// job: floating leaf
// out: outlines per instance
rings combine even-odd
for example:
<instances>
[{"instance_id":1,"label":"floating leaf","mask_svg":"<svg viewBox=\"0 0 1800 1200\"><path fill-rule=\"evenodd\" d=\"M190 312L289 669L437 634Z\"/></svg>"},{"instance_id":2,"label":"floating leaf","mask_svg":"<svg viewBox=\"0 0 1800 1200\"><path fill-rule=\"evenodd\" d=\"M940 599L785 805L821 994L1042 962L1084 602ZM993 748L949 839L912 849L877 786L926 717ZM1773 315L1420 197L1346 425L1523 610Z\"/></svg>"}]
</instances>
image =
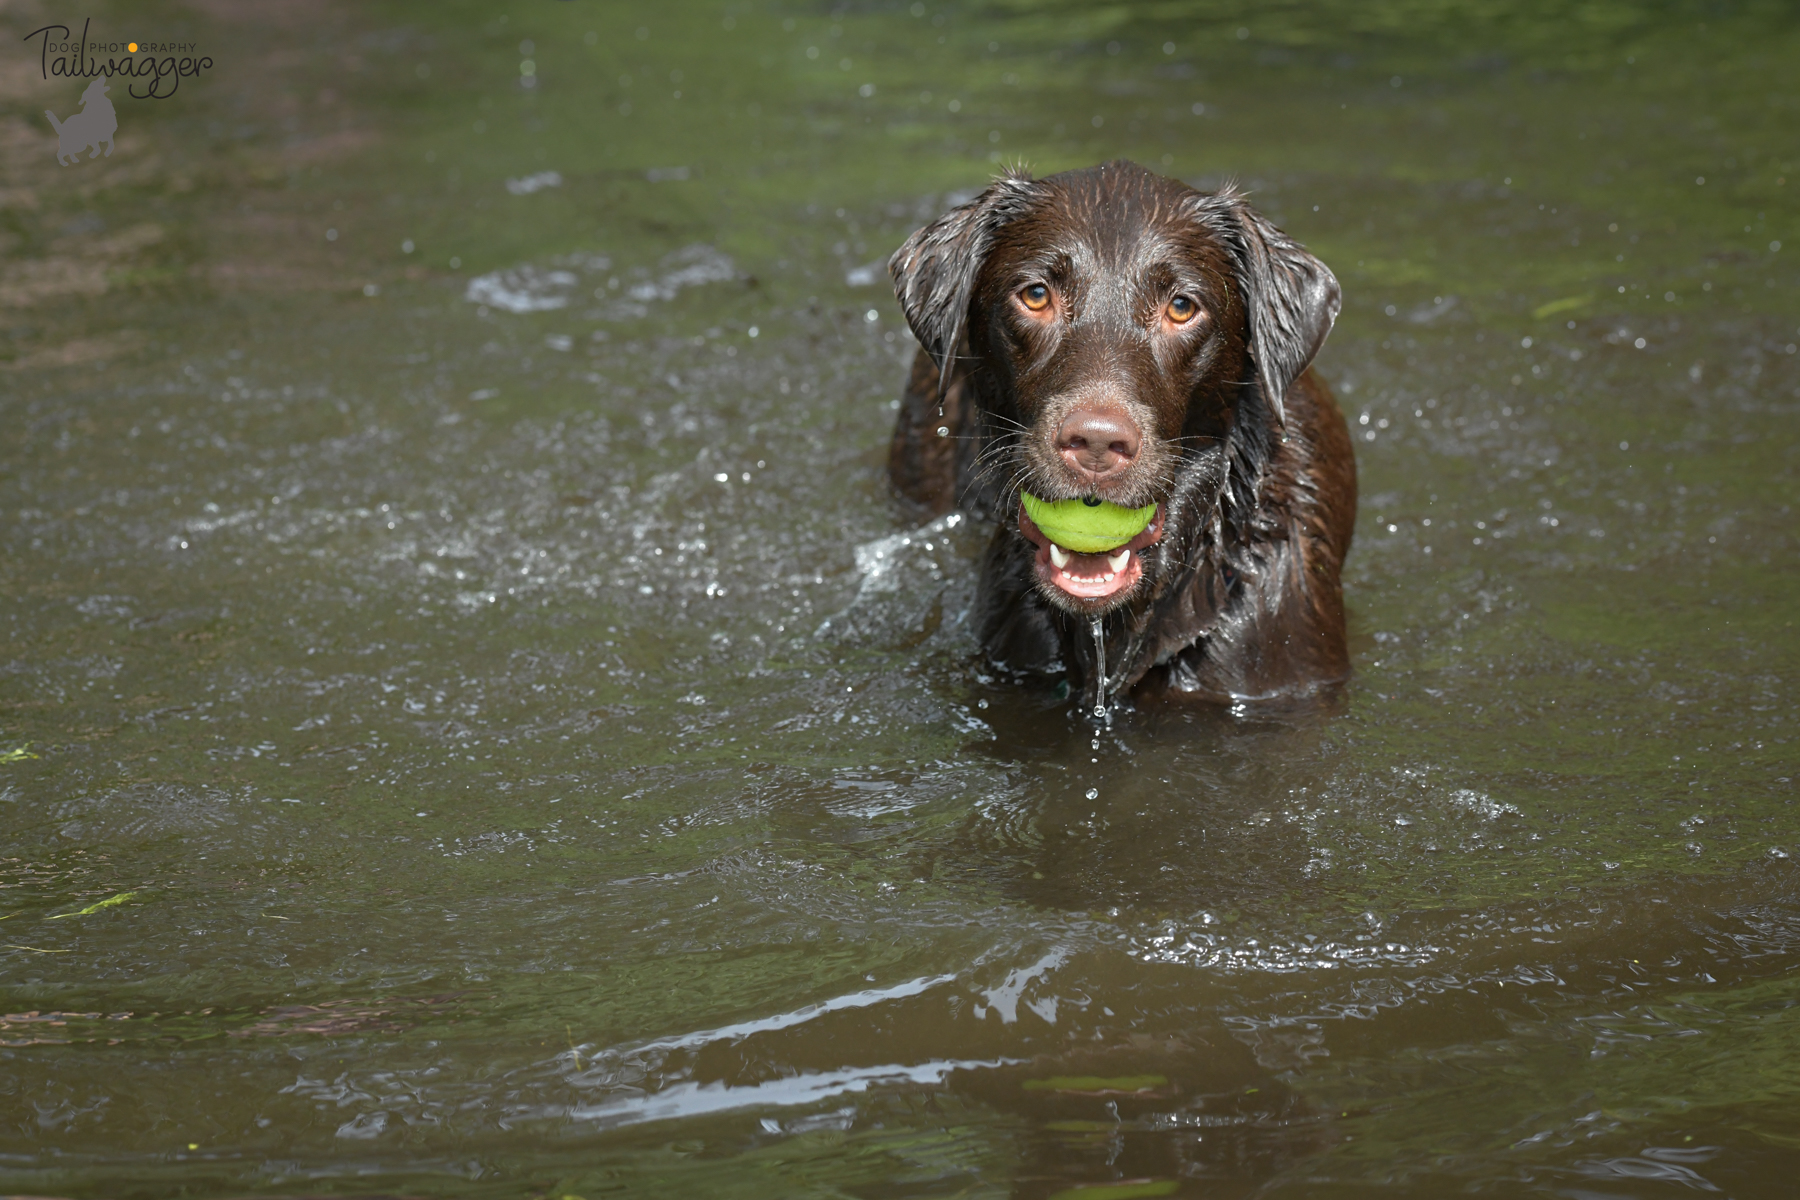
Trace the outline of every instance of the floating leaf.
<instances>
[{"instance_id":1,"label":"floating leaf","mask_svg":"<svg viewBox=\"0 0 1800 1200\"><path fill-rule=\"evenodd\" d=\"M122 904L136 896L137 892L124 892L97 902L75 912L54 915L47 919L59 919L70 917L88 915L107 908Z\"/></svg>"},{"instance_id":2,"label":"floating leaf","mask_svg":"<svg viewBox=\"0 0 1800 1200\"><path fill-rule=\"evenodd\" d=\"M1542 320L1555 315L1587 306L1596 298L1592 292L1576 296L1566 297L1551 301L1534 309L1532 315L1535 319Z\"/></svg>"},{"instance_id":3,"label":"floating leaf","mask_svg":"<svg viewBox=\"0 0 1800 1200\"><path fill-rule=\"evenodd\" d=\"M1165 1085L1169 1082L1166 1076L1158 1075L1139 1075L1122 1077L1071 1076L1025 1081L1022 1087L1028 1091L1113 1092L1141 1092Z\"/></svg>"},{"instance_id":4,"label":"floating leaf","mask_svg":"<svg viewBox=\"0 0 1800 1200\"><path fill-rule=\"evenodd\" d=\"M1114 1183L1080 1186L1055 1192L1049 1200L1132 1200L1143 1197L1154 1197L1172 1195L1179 1186L1176 1180L1133 1180Z\"/></svg>"}]
</instances>

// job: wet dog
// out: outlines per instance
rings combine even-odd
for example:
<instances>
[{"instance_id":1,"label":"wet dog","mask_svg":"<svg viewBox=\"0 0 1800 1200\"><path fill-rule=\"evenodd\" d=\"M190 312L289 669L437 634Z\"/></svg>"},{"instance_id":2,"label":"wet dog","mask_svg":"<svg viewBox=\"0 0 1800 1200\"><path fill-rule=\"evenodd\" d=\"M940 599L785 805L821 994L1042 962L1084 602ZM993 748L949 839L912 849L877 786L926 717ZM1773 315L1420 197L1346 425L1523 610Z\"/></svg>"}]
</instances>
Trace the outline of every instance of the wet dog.
<instances>
[{"instance_id":1,"label":"wet dog","mask_svg":"<svg viewBox=\"0 0 1800 1200\"><path fill-rule=\"evenodd\" d=\"M1135 689L1172 691L1225 702L1315 693L1349 674L1340 570L1350 545L1356 500L1355 458L1345 422L1326 386L1308 368L1339 313L1340 289L1330 269L1250 207L1234 189L1205 193L1123 161L1036 179L1014 172L911 236L889 261L898 297L919 345L890 450L890 477L900 495L930 513L958 507L998 523L981 563L974 622L989 659L1018 673L1072 674L1097 704ZM1026 513L1020 493L1048 502L1078 499L1156 511L1147 528L1112 552L1081 554L1052 542Z\"/></svg>"}]
</instances>

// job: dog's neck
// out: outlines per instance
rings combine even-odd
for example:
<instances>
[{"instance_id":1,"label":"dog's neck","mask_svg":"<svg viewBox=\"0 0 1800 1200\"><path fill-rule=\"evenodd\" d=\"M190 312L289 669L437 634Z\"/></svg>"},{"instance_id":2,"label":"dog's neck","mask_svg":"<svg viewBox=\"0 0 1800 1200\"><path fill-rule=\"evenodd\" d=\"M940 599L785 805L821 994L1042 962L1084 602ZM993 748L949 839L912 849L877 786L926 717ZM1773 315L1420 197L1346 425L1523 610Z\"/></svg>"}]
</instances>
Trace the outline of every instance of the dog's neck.
<instances>
[{"instance_id":1,"label":"dog's neck","mask_svg":"<svg viewBox=\"0 0 1800 1200\"><path fill-rule=\"evenodd\" d=\"M1278 531L1262 497L1271 469L1283 448L1281 436L1270 432L1260 395L1247 395L1222 443L1185 452L1193 469L1178 474L1193 483L1170 497L1166 544L1192 547L1183 561L1165 563L1150 590L1103 617L1107 663L1095 662L1089 621L1059 613L1065 646L1090 681L1104 678L1106 695L1092 698L1098 703L1127 692L1168 655L1203 639L1221 619L1242 574L1256 571L1256 545Z\"/></svg>"}]
</instances>

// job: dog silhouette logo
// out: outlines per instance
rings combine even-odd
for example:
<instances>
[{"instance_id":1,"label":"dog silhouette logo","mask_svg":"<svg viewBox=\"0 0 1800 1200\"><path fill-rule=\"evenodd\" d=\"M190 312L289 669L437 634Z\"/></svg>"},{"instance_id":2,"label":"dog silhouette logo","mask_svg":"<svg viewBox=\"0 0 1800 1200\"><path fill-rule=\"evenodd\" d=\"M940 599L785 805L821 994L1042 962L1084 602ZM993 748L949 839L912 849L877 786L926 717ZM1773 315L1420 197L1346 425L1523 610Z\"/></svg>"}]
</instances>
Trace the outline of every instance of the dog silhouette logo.
<instances>
[{"instance_id":1,"label":"dog silhouette logo","mask_svg":"<svg viewBox=\"0 0 1800 1200\"><path fill-rule=\"evenodd\" d=\"M82 111L61 122L54 113L46 110L46 115L59 138L58 162L67 165L80 161L81 150L92 149L89 159L101 156L101 143L105 144L105 155L111 156L117 125L116 110L107 95L108 76L103 74L93 79L82 95Z\"/></svg>"}]
</instances>

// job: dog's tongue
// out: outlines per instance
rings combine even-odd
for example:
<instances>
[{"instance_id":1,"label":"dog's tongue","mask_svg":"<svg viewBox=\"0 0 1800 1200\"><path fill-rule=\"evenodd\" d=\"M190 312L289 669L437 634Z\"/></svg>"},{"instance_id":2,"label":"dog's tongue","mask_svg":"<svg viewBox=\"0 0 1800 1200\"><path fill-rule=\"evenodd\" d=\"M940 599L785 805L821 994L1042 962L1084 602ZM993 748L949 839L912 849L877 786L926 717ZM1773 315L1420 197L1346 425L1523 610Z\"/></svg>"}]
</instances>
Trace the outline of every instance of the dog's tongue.
<instances>
[{"instance_id":1,"label":"dog's tongue","mask_svg":"<svg viewBox=\"0 0 1800 1200\"><path fill-rule=\"evenodd\" d=\"M1034 565L1039 577L1074 597L1090 600L1101 600L1123 592L1135 584L1142 575L1139 551L1159 540L1163 527L1163 514L1160 507L1150 525L1124 546L1108 554L1089 554L1070 551L1056 545L1038 528L1021 505L1018 516L1020 532L1039 548Z\"/></svg>"}]
</instances>

